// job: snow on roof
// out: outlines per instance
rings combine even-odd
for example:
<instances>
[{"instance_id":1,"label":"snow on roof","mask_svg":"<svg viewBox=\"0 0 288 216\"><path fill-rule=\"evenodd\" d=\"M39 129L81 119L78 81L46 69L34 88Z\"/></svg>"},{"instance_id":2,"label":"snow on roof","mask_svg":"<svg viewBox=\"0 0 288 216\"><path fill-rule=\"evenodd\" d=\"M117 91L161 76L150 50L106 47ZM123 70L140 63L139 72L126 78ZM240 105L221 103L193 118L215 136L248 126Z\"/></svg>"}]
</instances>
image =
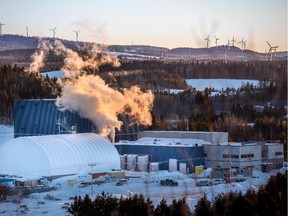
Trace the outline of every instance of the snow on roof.
<instances>
[{"instance_id":1,"label":"snow on roof","mask_svg":"<svg viewBox=\"0 0 288 216\"><path fill-rule=\"evenodd\" d=\"M136 141L120 141L119 143L115 143L117 146L117 144L122 145L120 144L137 145L151 145L156 146L154 145L163 146L169 146L173 147L177 146L182 147L188 147L186 146L192 147L197 146L201 146L204 144L209 144L210 142L204 140L198 139L190 139L182 138L184 139L178 138L162 138L148 137L144 137L142 138L141 138Z\"/></svg>"},{"instance_id":2,"label":"snow on roof","mask_svg":"<svg viewBox=\"0 0 288 216\"><path fill-rule=\"evenodd\" d=\"M45 176L60 175L78 173L84 170L90 171L92 169L102 172L110 171L112 169L120 169L120 160L118 152L113 144L104 138L94 133L84 133L80 134L73 134L57 135L39 136L19 137L7 142L0 147L0 173L4 174L33 175L37 174ZM96 165L92 167L87 164L96 163Z\"/></svg>"},{"instance_id":3,"label":"snow on roof","mask_svg":"<svg viewBox=\"0 0 288 216\"><path fill-rule=\"evenodd\" d=\"M248 142L250 143L246 142L248 143L242 142L224 142L222 143L209 143L205 145L207 145L220 146L218 145L223 146L229 146L236 147L251 146L255 146L260 144L257 142Z\"/></svg>"}]
</instances>

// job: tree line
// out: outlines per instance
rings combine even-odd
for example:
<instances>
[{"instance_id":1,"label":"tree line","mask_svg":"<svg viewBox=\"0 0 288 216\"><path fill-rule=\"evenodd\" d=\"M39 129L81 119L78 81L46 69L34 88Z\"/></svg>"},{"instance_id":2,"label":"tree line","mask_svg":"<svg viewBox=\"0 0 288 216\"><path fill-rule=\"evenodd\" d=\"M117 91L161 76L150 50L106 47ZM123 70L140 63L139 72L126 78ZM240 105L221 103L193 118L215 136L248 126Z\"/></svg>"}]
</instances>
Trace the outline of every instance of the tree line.
<instances>
[{"instance_id":1,"label":"tree line","mask_svg":"<svg viewBox=\"0 0 288 216\"><path fill-rule=\"evenodd\" d=\"M48 77L44 78L35 73L27 73L23 67L18 67L17 65L11 66L13 65L0 65L0 123L13 123L13 100L28 99L53 98L56 96L52 93L57 89L56 79L49 79Z\"/></svg>"},{"instance_id":2,"label":"tree line","mask_svg":"<svg viewBox=\"0 0 288 216\"><path fill-rule=\"evenodd\" d=\"M277 61L235 61L213 60L133 60L121 59L121 66L118 68L114 68L110 65L102 65L99 69L99 73L103 73L109 71L126 71L141 70L150 71L161 70L171 74L174 73L178 75L184 79L203 78L211 78L244 79L267 80L272 80L277 81L282 80L286 80L287 74L287 60Z\"/></svg>"}]
</instances>

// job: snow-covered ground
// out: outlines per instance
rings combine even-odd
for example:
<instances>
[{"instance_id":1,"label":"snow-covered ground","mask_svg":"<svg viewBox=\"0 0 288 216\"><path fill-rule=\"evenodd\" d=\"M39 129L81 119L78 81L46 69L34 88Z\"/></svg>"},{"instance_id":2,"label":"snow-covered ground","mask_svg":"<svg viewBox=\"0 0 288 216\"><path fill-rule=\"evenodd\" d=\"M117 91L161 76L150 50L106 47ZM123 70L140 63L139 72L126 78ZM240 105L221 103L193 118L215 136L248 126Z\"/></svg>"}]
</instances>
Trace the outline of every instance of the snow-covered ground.
<instances>
[{"instance_id":1,"label":"snow-covered ground","mask_svg":"<svg viewBox=\"0 0 288 216\"><path fill-rule=\"evenodd\" d=\"M256 86L260 83L259 82L258 80L254 80L234 79L186 79L186 83L197 90L202 91L206 89L204 88L211 88L220 91L223 89L224 90L227 88L231 88L238 89L242 86L248 84L248 83L254 85L252 86Z\"/></svg>"},{"instance_id":2,"label":"snow-covered ground","mask_svg":"<svg viewBox=\"0 0 288 216\"><path fill-rule=\"evenodd\" d=\"M106 176L103 176L98 179L94 179L94 181L104 181L105 183L91 187L91 185L81 186L81 182L90 182L91 178L89 174L82 174L60 178L48 183L50 186L54 186L56 189L50 192L36 193L31 194L26 198L21 199L20 202L12 202L17 197L13 197L7 202L0 202L0 215L2 212L6 215L17 215L24 211L29 215L37 215L41 214L52 215L67 215L66 208L68 206L73 202L73 198L79 195L83 197L86 193L93 198L97 195L103 192L109 193L117 197L123 196L123 197L136 194L143 194L145 198L150 198L156 207L164 197L169 205L170 205L175 197L176 199L185 197L191 211L194 211L195 206L204 193L211 202L219 194L223 194L232 191L246 193L248 189L258 190L259 186L267 184L270 175L255 170L253 174L254 178L250 178L243 182L238 183L222 184L211 186L197 187L196 182L203 177L205 180L205 172L201 175L191 177L191 175L184 175L178 172L159 171L154 173L140 173L126 172L126 176L138 176L138 178L128 178L127 183L121 186L116 186L116 181ZM172 179L177 181L179 185L175 187L171 186L160 186L160 180L167 178ZM23 205L27 207L26 211Z\"/></svg>"}]
</instances>

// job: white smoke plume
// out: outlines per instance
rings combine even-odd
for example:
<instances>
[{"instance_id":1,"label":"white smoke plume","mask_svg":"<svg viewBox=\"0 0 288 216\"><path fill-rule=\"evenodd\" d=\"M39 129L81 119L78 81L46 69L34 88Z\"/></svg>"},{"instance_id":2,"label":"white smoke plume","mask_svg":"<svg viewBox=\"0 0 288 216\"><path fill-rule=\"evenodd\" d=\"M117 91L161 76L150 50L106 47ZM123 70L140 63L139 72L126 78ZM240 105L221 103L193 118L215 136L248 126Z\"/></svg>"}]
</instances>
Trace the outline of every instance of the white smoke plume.
<instances>
[{"instance_id":1,"label":"white smoke plume","mask_svg":"<svg viewBox=\"0 0 288 216\"><path fill-rule=\"evenodd\" d=\"M36 51L32 54L32 58L33 60L29 67L28 71L30 72L34 72L38 73L40 68L44 66L44 61L50 49L52 48L50 42L46 40L41 40L38 42L38 46Z\"/></svg>"},{"instance_id":2,"label":"white smoke plume","mask_svg":"<svg viewBox=\"0 0 288 216\"><path fill-rule=\"evenodd\" d=\"M33 61L30 65L29 72L39 72L39 69L44 66L44 61L46 57L49 52L53 53L56 55L64 57L64 66L60 69L65 72L66 77L72 76L76 76L80 75L81 70L88 69L92 69L96 71L98 70L100 65L108 63L116 67L120 66L118 58L114 56L110 55L98 55L101 51L101 47L93 42L92 46L88 51L89 55L82 57L76 52L64 46L60 40L56 40L52 42L48 40L40 40L38 46L37 50L32 56Z\"/></svg>"},{"instance_id":3,"label":"white smoke plume","mask_svg":"<svg viewBox=\"0 0 288 216\"><path fill-rule=\"evenodd\" d=\"M115 128L120 129L122 122L118 120L117 116L122 113L130 115L134 121L143 125L151 125L152 121L151 112L154 96L151 91L144 93L136 86L131 87L131 89L125 89L123 93L109 87L99 76L89 75L79 76L77 79L66 82L62 88L62 95L57 98L56 105L63 108L65 110L76 111L82 116L92 121L97 127L101 136L108 137L113 140L115 135Z\"/></svg>"},{"instance_id":4,"label":"white smoke plume","mask_svg":"<svg viewBox=\"0 0 288 216\"><path fill-rule=\"evenodd\" d=\"M119 114L128 114L137 123L144 125L152 125L152 120L151 113L154 97L151 91L146 92L142 92L139 87L134 86L129 89L124 89L122 93L109 87L99 76L83 74L81 76L81 71L90 70L98 70L102 64L111 64L116 67L120 65L117 57L109 55L98 55L101 51L101 47L95 44L91 47L87 56L82 57L76 52L64 46L62 42L58 40L51 42L46 40L39 42L38 51L33 54L34 63L31 63L29 71L39 72L39 68L43 66L45 58L49 52L64 57L64 66L60 69L65 72L65 76L70 78L64 81L59 79L58 82L62 88L62 95L56 99L56 105L61 109L79 113L81 116L90 120L94 123L101 136L108 137L113 140L115 135L115 128L119 129L123 123L117 119Z\"/></svg>"}]
</instances>

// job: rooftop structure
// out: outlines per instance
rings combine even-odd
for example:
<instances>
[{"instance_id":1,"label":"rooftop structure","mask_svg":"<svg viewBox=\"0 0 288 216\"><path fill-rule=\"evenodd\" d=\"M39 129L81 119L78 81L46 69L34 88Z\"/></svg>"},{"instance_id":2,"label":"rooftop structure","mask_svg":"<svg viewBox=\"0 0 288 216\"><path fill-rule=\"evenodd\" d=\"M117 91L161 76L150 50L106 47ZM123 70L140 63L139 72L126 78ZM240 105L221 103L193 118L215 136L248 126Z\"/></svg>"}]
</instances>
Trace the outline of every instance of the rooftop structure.
<instances>
[{"instance_id":1,"label":"rooftop structure","mask_svg":"<svg viewBox=\"0 0 288 216\"><path fill-rule=\"evenodd\" d=\"M222 143L227 143L228 141L228 132L215 132L197 131L142 131L138 132L137 137L139 139L145 137L164 138L170 138L189 139L198 139L203 140L209 142L213 144Z\"/></svg>"}]
</instances>

